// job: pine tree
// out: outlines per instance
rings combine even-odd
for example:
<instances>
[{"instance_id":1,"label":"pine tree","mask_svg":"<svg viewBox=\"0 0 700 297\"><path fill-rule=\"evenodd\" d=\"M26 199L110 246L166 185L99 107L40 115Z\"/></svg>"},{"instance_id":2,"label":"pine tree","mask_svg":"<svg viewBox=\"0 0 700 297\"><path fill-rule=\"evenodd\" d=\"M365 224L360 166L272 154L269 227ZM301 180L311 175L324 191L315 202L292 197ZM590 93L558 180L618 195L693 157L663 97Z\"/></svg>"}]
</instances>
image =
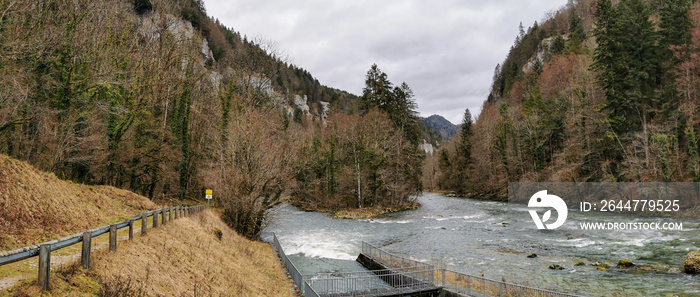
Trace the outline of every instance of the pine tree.
<instances>
[{"instance_id":1,"label":"pine tree","mask_svg":"<svg viewBox=\"0 0 700 297\"><path fill-rule=\"evenodd\" d=\"M370 69L366 74L365 85L361 99L361 108L364 115L371 109L377 107L380 109L385 110L391 99L393 88L393 84L387 79L387 74L381 71L376 64L373 64Z\"/></svg>"},{"instance_id":2,"label":"pine tree","mask_svg":"<svg viewBox=\"0 0 700 297\"><path fill-rule=\"evenodd\" d=\"M609 121L614 131L620 134L629 132L638 131L648 122L650 109L657 106L658 102L654 97L659 87L660 69L660 60L658 56L658 35L651 20L651 11L644 0L622 0L616 9L609 0L599 0L597 4L597 9L596 13L597 21L594 34L599 45L594 52L593 70L601 70L597 77L599 83L605 90L607 101L606 108L610 110Z\"/></svg>"},{"instance_id":3,"label":"pine tree","mask_svg":"<svg viewBox=\"0 0 700 297\"><path fill-rule=\"evenodd\" d=\"M472 154L472 150L471 137L473 134L473 121L472 116L469 109L465 109L465 110L460 131L460 141L458 145L458 151L460 158L460 165L462 168L462 170L466 170L466 168L471 162Z\"/></svg>"},{"instance_id":4,"label":"pine tree","mask_svg":"<svg viewBox=\"0 0 700 297\"><path fill-rule=\"evenodd\" d=\"M659 36L651 19L651 11L647 3L643 0L624 0L619 4L620 16L620 28L624 28L624 32L618 39L622 46L623 53L620 57L628 71L624 77L625 89L623 100L617 108L623 110L627 119L623 124L627 127L637 131L649 122L651 109L660 107L655 97L659 86L661 60L658 54L659 50L658 45Z\"/></svg>"},{"instance_id":5,"label":"pine tree","mask_svg":"<svg viewBox=\"0 0 700 297\"><path fill-rule=\"evenodd\" d=\"M663 4L659 13L660 19L659 27L663 33L660 42L662 47L667 48L673 46L685 45L690 43L692 37L691 30L693 26L689 13L692 6L692 0L666 0L661 3Z\"/></svg>"},{"instance_id":6,"label":"pine tree","mask_svg":"<svg viewBox=\"0 0 700 297\"><path fill-rule=\"evenodd\" d=\"M671 116L677 113L680 99L676 86L677 74L674 70L677 66L688 58L689 51L684 50L692 41L692 37L691 30L693 26L689 13L692 5L691 0L668 0L663 2L659 14L660 18L660 22L659 26L661 30L659 45L660 56L662 63L660 71L662 72L661 80L660 84L662 87L660 94L664 115ZM681 55L677 56L673 53L680 49Z\"/></svg>"},{"instance_id":7,"label":"pine tree","mask_svg":"<svg viewBox=\"0 0 700 297\"><path fill-rule=\"evenodd\" d=\"M575 10L572 9L570 13L570 29L571 37L572 41L576 43L580 43L586 39L586 34L584 28L582 19L578 15Z\"/></svg>"},{"instance_id":8,"label":"pine tree","mask_svg":"<svg viewBox=\"0 0 700 297\"><path fill-rule=\"evenodd\" d=\"M625 120L624 114L621 109L624 104L624 90L622 77L626 76L626 70L620 59L622 52L619 39L622 33L619 26L618 21L619 13L610 0L599 0L596 4L596 25L593 33L599 46L594 50L594 62L592 65L592 69L600 71L597 77L598 82L604 89L608 103L606 108L611 110L609 120L615 131L619 131Z\"/></svg>"}]
</instances>

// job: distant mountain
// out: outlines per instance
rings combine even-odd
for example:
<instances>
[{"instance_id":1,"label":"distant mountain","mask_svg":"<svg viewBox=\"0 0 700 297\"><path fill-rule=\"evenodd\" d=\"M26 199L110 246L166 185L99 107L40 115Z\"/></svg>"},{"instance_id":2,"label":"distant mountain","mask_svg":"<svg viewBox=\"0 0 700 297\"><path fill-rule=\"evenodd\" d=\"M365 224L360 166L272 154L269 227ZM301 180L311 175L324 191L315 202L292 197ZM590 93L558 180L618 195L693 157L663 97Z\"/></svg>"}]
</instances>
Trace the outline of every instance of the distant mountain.
<instances>
[{"instance_id":1,"label":"distant mountain","mask_svg":"<svg viewBox=\"0 0 700 297\"><path fill-rule=\"evenodd\" d=\"M442 137L448 141L455 135L459 132L459 125L455 125L443 117L439 115L433 115L429 117L422 119L424 124L429 128L439 133Z\"/></svg>"}]
</instances>

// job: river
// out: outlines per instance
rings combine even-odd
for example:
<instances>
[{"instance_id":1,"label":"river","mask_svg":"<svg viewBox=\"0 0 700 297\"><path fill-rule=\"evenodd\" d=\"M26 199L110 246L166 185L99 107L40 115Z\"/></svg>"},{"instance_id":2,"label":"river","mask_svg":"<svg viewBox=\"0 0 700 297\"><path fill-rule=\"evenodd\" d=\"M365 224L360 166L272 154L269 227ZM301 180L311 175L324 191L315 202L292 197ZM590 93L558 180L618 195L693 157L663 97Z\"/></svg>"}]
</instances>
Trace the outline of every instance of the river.
<instances>
[{"instance_id":1,"label":"river","mask_svg":"<svg viewBox=\"0 0 700 297\"><path fill-rule=\"evenodd\" d=\"M266 241L271 241L270 231L276 233L285 251L303 274L319 272L355 271L364 269L355 260L361 250L361 242L365 241L393 253L465 273L532 286L576 293L588 296L667 296L672 293L681 296L700 296L700 276L691 276L682 272L682 263L689 250L700 250L700 219L645 219L645 221L683 222L683 230L663 231L639 230L613 231L583 231L579 229L579 222L603 222L638 221L634 217L612 214L570 212L566 224L555 230L537 230L525 206L471 199L449 198L439 194L425 193L417 199L422 206L418 209L385 215L375 219L361 220L333 219L328 214L302 211L288 204L283 204L271 210L262 237ZM638 268L620 269L615 267L620 259L630 260L639 266L651 266L655 272ZM608 271L601 271L589 264L594 262L607 263L612 266ZM549 270L551 263L561 265L565 270ZM536 253L538 258L526 258L529 253ZM579 261L586 262L585 266L574 266Z\"/></svg>"}]
</instances>

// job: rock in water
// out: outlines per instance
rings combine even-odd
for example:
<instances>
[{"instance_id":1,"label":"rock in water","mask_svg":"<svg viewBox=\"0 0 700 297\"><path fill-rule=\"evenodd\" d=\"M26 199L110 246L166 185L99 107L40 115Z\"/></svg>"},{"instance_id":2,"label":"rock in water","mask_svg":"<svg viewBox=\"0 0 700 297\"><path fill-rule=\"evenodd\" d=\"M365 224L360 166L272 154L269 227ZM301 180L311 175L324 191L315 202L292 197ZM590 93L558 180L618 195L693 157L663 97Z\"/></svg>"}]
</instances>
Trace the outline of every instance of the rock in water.
<instances>
[{"instance_id":1,"label":"rock in water","mask_svg":"<svg viewBox=\"0 0 700 297\"><path fill-rule=\"evenodd\" d=\"M693 274L700 274L700 251L693 251L688 254L683 264L684 264L684 268L686 273Z\"/></svg>"},{"instance_id":2,"label":"rock in water","mask_svg":"<svg viewBox=\"0 0 700 297\"><path fill-rule=\"evenodd\" d=\"M565 268L557 264L551 264L550 266L549 264L549 269L558 270L564 270Z\"/></svg>"},{"instance_id":3,"label":"rock in water","mask_svg":"<svg viewBox=\"0 0 700 297\"><path fill-rule=\"evenodd\" d=\"M529 258L536 258L537 256L537 254L533 253L530 254L526 257Z\"/></svg>"},{"instance_id":4,"label":"rock in water","mask_svg":"<svg viewBox=\"0 0 700 297\"><path fill-rule=\"evenodd\" d=\"M634 265L631 261L627 260L620 260L617 265L618 268L626 268L633 267Z\"/></svg>"}]
</instances>

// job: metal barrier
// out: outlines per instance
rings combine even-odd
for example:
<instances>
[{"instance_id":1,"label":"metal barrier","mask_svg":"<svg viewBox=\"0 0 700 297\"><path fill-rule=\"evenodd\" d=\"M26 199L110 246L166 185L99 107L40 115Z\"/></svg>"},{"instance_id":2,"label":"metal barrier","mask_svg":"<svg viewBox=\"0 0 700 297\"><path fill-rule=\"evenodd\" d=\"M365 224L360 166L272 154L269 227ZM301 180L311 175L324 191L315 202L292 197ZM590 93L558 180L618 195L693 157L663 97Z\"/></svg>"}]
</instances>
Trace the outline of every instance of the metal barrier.
<instances>
[{"instance_id":1,"label":"metal barrier","mask_svg":"<svg viewBox=\"0 0 700 297\"><path fill-rule=\"evenodd\" d=\"M293 263L292 263L284 252L281 245L277 239L276 234L273 233L273 243L278 252L279 255L284 265L290 276L293 280L295 284L300 291L305 291L304 280L304 275L302 275Z\"/></svg>"},{"instance_id":2,"label":"metal barrier","mask_svg":"<svg viewBox=\"0 0 700 297\"><path fill-rule=\"evenodd\" d=\"M375 247L368 243L362 241L362 253L382 264L389 268L421 267L429 267L434 268L434 266L429 264L414 260L403 257L389 253L379 248Z\"/></svg>"},{"instance_id":3,"label":"metal barrier","mask_svg":"<svg viewBox=\"0 0 700 297\"><path fill-rule=\"evenodd\" d=\"M443 287L455 292L465 294L476 297L577 297L582 297L579 295L558 292L530 287L466 274L446 269L440 269L438 273L434 273L435 283L441 283ZM435 267L431 265L392 254L365 242L362 242L362 253L389 268L416 267Z\"/></svg>"},{"instance_id":4,"label":"metal barrier","mask_svg":"<svg viewBox=\"0 0 700 297\"><path fill-rule=\"evenodd\" d=\"M421 267L412 267L404 269L397 269L379 270L358 272L317 274L305 282L320 296L328 296L352 294L352 296L402 295L437 290L440 288L434 284L435 276L439 271L433 268Z\"/></svg>"},{"instance_id":5,"label":"metal barrier","mask_svg":"<svg viewBox=\"0 0 700 297\"><path fill-rule=\"evenodd\" d=\"M431 290L439 290L435 283L436 276L440 271L429 265L414 261L404 261L406 267L385 270L338 273L319 273L311 275L301 274L292 261L288 258L275 234L273 233L273 244L278 253L283 264L298 289L307 297L334 296L338 295L347 296L371 296L391 294L407 294Z\"/></svg>"},{"instance_id":6,"label":"metal barrier","mask_svg":"<svg viewBox=\"0 0 700 297\"><path fill-rule=\"evenodd\" d=\"M153 217L152 224L155 229L158 225L158 217L160 213L163 225L167 224L167 222L182 216L191 215L205 210L205 205L188 207L174 207L155 210L143 213L135 216L131 219L122 222L100 227L81 233L36 245L21 248L0 253L0 266L2 266L34 257L38 255L39 259L38 272L39 276L38 281L43 290L49 290L50 252L65 248L83 241L81 256L81 264L85 269L89 268L90 264L91 239L100 235L110 233L109 242L109 250L114 252L117 248L117 230L124 228L129 227L129 239L133 239L133 225L136 220L142 220L142 226L141 233L145 235L147 232L147 217Z\"/></svg>"}]
</instances>

